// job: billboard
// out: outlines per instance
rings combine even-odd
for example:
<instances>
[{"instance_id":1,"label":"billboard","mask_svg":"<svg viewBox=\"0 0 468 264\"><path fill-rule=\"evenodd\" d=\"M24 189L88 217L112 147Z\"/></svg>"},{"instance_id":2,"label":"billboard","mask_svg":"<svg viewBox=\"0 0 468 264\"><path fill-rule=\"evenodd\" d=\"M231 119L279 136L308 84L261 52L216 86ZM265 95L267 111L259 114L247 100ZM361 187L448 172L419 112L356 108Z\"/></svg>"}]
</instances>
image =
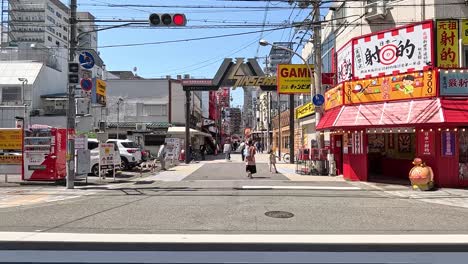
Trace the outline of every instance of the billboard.
<instances>
[{"instance_id":1,"label":"billboard","mask_svg":"<svg viewBox=\"0 0 468 264\"><path fill-rule=\"evenodd\" d=\"M308 103L301 106L296 109L296 118L299 119L306 117L315 113L315 107L311 102Z\"/></svg>"},{"instance_id":2,"label":"billboard","mask_svg":"<svg viewBox=\"0 0 468 264\"><path fill-rule=\"evenodd\" d=\"M343 86L344 85L340 84L339 85L325 92L325 105L324 107L325 111L343 105Z\"/></svg>"},{"instance_id":3,"label":"billboard","mask_svg":"<svg viewBox=\"0 0 468 264\"><path fill-rule=\"evenodd\" d=\"M311 79L311 75L307 65L303 64L279 64L277 67L277 89L278 93L283 94L297 94L310 93Z\"/></svg>"},{"instance_id":4,"label":"billboard","mask_svg":"<svg viewBox=\"0 0 468 264\"><path fill-rule=\"evenodd\" d=\"M417 71L419 72L408 73L391 76L378 77L347 82L344 85L344 90L345 104L357 104L361 103L400 100L406 100L418 98L435 97L436 95L435 71Z\"/></svg>"},{"instance_id":5,"label":"billboard","mask_svg":"<svg viewBox=\"0 0 468 264\"><path fill-rule=\"evenodd\" d=\"M461 35L462 41L462 45L468 45L468 20L462 20L461 22L460 20Z\"/></svg>"},{"instance_id":6,"label":"billboard","mask_svg":"<svg viewBox=\"0 0 468 264\"><path fill-rule=\"evenodd\" d=\"M352 52L352 41L349 41L348 43L338 50L337 55L337 79L338 83L342 83L343 82L351 79L353 75L352 60L353 59Z\"/></svg>"},{"instance_id":7,"label":"billboard","mask_svg":"<svg viewBox=\"0 0 468 264\"><path fill-rule=\"evenodd\" d=\"M396 74L406 72L419 71L424 70L426 66L432 65L433 58L432 45L433 41L432 32L433 25L431 21L427 21L419 24L414 24L402 27L384 31L370 35L362 36L353 40L353 76L360 79L386 75Z\"/></svg>"},{"instance_id":8,"label":"billboard","mask_svg":"<svg viewBox=\"0 0 468 264\"><path fill-rule=\"evenodd\" d=\"M441 69L439 73L439 86L441 96L468 96L468 71L460 69L446 70Z\"/></svg>"},{"instance_id":9,"label":"billboard","mask_svg":"<svg viewBox=\"0 0 468 264\"><path fill-rule=\"evenodd\" d=\"M436 21L437 55L437 66L447 68L455 68L459 67L459 33L458 20L440 20Z\"/></svg>"}]
</instances>

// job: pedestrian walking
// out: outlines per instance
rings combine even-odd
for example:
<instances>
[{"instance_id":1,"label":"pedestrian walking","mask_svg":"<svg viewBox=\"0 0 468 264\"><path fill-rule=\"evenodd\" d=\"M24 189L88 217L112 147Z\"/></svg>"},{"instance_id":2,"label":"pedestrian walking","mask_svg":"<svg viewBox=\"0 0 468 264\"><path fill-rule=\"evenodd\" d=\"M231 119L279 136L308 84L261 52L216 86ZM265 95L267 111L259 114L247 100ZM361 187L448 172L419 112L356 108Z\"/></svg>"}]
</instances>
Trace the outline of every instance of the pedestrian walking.
<instances>
[{"instance_id":1,"label":"pedestrian walking","mask_svg":"<svg viewBox=\"0 0 468 264\"><path fill-rule=\"evenodd\" d=\"M269 171L272 172L272 166L274 169L276 174L277 173L278 173L276 166L276 156L273 151L274 150L269 150L268 155L269 153Z\"/></svg>"},{"instance_id":2,"label":"pedestrian walking","mask_svg":"<svg viewBox=\"0 0 468 264\"><path fill-rule=\"evenodd\" d=\"M256 167L255 157L256 151L255 147L253 144L252 140L249 140L248 145L245 149L244 152L246 164L246 169L247 177L252 179L253 177L252 175L256 173L257 172Z\"/></svg>"},{"instance_id":3,"label":"pedestrian walking","mask_svg":"<svg viewBox=\"0 0 468 264\"><path fill-rule=\"evenodd\" d=\"M246 145L243 141L240 145L240 149L242 161L244 161L245 157L244 155L244 151L246 147Z\"/></svg>"},{"instance_id":4,"label":"pedestrian walking","mask_svg":"<svg viewBox=\"0 0 468 264\"><path fill-rule=\"evenodd\" d=\"M166 170L165 166L166 152L166 142L164 142L160 147L158 153L158 157L160 161L161 166L161 170Z\"/></svg>"},{"instance_id":5,"label":"pedestrian walking","mask_svg":"<svg viewBox=\"0 0 468 264\"><path fill-rule=\"evenodd\" d=\"M227 140L224 145L223 152L224 152L226 161L229 161L231 159L230 155L231 149L231 145Z\"/></svg>"},{"instance_id":6,"label":"pedestrian walking","mask_svg":"<svg viewBox=\"0 0 468 264\"><path fill-rule=\"evenodd\" d=\"M202 160L205 160L205 154L206 148L204 144L203 143L200 147L200 151Z\"/></svg>"}]
</instances>

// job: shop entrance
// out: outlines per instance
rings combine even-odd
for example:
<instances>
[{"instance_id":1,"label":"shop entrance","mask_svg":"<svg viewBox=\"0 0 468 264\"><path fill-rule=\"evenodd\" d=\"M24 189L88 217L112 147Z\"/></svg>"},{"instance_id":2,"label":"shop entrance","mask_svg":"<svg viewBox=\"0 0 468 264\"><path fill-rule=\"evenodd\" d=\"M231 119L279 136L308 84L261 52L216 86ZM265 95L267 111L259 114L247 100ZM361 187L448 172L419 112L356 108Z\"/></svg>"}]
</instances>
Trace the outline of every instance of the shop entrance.
<instances>
[{"instance_id":1,"label":"shop entrance","mask_svg":"<svg viewBox=\"0 0 468 264\"><path fill-rule=\"evenodd\" d=\"M404 132L402 133L371 133L368 134L368 181L380 182L409 185L408 173L413 166L412 161L415 156L416 150L416 140L415 133ZM406 131L414 131L412 129Z\"/></svg>"}]
</instances>

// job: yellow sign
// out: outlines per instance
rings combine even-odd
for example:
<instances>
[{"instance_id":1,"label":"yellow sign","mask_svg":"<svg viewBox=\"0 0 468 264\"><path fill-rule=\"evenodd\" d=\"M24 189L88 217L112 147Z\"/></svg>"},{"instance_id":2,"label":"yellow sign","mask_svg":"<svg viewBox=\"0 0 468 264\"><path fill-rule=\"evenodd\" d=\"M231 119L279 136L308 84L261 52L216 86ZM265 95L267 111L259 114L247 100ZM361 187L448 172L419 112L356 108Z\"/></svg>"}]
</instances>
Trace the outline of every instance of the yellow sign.
<instances>
[{"instance_id":1,"label":"yellow sign","mask_svg":"<svg viewBox=\"0 0 468 264\"><path fill-rule=\"evenodd\" d=\"M462 44L464 45L468 45L468 20L463 20L459 23L461 23L461 32Z\"/></svg>"},{"instance_id":2,"label":"yellow sign","mask_svg":"<svg viewBox=\"0 0 468 264\"><path fill-rule=\"evenodd\" d=\"M22 149L22 130L20 129L0 129L0 149L5 150L18 150Z\"/></svg>"},{"instance_id":3,"label":"yellow sign","mask_svg":"<svg viewBox=\"0 0 468 264\"><path fill-rule=\"evenodd\" d=\"M6 155L8 156L0 156L0 164L4 165L7 164L22 164L22 156L18 155L16 156L10 155Z\"/></svg>"},{"instance_id":4,"label":"yellow sign","mask_svg":"<svg viewBox=\"0 0 468 264\"><path fill-rule=\"evenodd\" d=\"M296 118L298 119L303 118L307 116L311 115L315 113L315 106L310 102L306 104L301 106L296 109Z\"/></svg>"},{"instance_id":5,"label":"yellow sign","mask_svg":"<svg viewBox=\"0 0 468 264\"><path fill-rule=\"evenodd\" d=\"M311 77L309 70L305 64L279 64L277 71L277 88L278 93L283 94L295 94L310 93ZM311 66L311 67L313 71L313 67Z\"/></svg>"},{"instance_id":6,"label":"yellow sign","mask_svg":"<svg viewBox=\"0 0 468 264\"><path fill-rule=\"evenodd\" d=\"M393 76L386 76L347 82L344 85L345 104L354 104L383 101L404 100L436 96L436 92L435 71L426 71L424 72L417 72L401 74Z\"/></svg>"},{"instance_id":7,"label":"yellow sign","mask_svg":"<svg viewBox=\"0 0 468 264\"><path fill-rule=\"evenodd\" d=\"M106 96L106 82L102 80L98 80L100 79L96 80L96 93L99 95Z\"/></svg>"},{"instance_id":8,"label":"yellow sign","mask_svg":"<svg viewBox=\"0 0 468 264\"><path fill-rule=\"evenodd\" d=\"M458 20L441 20L436 22L436 32L437 36L436 40L437 46L437 66L445 68L459 68L459 35Z\"/></svg>"},{"instance_id":9,"label":"yellow sign","mask_svg":"<svg viewBox=\"0 0 468 264\"><path fill-rule=\"evenodd\" d=\"M344 85L340 84L339 85L325 92L325 105L324 107L325 111L339 106L343 105L343 86Z\"/></svg>"}]
</instances>

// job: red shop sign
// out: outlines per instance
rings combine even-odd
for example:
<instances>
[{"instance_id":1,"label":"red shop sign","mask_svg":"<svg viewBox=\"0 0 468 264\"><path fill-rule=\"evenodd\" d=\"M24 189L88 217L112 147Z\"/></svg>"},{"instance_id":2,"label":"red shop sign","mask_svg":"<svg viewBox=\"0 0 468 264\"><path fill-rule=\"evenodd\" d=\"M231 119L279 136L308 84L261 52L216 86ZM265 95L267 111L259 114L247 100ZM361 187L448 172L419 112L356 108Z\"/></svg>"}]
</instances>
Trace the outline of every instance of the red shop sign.
<instances>
[{"instance_id":1,"label":"red shop sign","mask_svg":"<svg viewBox=\"0 0 468 264\"><path fill-rule=\"evenodd\" d=\"M417 135L419 135L418 146L418 151L419 155L431 156L435 154L435 144L434 146L435 141L435 137L434 132L425 131L427 132L422 132Z\"/></svg>"}]
</instances>

